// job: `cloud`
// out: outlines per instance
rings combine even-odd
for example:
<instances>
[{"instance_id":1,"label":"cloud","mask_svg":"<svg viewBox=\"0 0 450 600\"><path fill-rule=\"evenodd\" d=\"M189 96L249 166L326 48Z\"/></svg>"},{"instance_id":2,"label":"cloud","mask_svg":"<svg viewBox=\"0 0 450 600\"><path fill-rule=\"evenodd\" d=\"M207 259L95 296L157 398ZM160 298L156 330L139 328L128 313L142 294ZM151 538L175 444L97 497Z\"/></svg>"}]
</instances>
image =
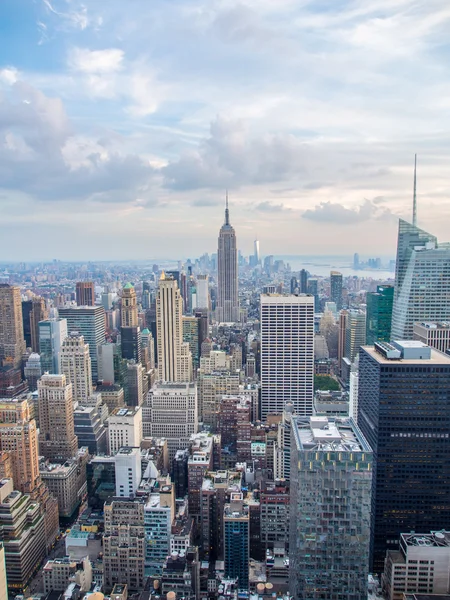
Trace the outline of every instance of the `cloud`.
<instances>
[{"instance_id":1,"label":"cloud","mask_svg":"<svg viewBox=\"0 0 450 600\"><path fill-rule=\"evenodd\" d=\"M254 209L263 212L278 212L289 211L292 209L285 207L284 203L276 204L268 201L264 201L254 206Z\"/></svg>"},{"instance_id":2,"label":"cloud","mask_svg":"<svg viewBox=\"0 0 450 600\"><path fill-rule=\"evenodd\" d=\"M86 73L107 73L119 71L123 68L124 52L123 50L116 48L92 51L85 48L73 48L69 53L69 65L72 69Z\"/></svg>"},{"instance_id":3,"label":"cloud","mask_svg":"<svg viewBox=\"0 0 450 600\"><path fill-rule=\"evenodd\" d=\"M329 201L323 202L311 209L304 211L302 218L310 220L325 223L341 224L345 225L359 223L370 220L379 220L393 217L392 213L389 208L380 209L374 200L365 199L364 203L357 207L353 208L348 208L339 203L333 203Z\"/></svg>"}]
</instances>

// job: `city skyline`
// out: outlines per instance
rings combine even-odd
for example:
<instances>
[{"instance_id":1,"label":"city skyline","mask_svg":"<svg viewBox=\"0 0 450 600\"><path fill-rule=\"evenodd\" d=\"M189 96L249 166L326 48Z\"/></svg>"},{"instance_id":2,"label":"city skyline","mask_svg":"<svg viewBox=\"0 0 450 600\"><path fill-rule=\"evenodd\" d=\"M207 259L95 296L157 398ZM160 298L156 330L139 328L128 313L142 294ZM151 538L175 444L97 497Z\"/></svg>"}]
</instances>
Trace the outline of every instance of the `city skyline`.
<instances>
[{"instance_id":1,"label":"city skyline","mask_svg":"<svg viewBox=\"0 0 450 600\"><path fill-rule=\"evenodd\" d=\"M214 246L214 223L227 187L243 252L250 253L256 233L266 253L301 254L315 248L323 253L360 251L375 252L381 238L388 252L394 252L397 217L411 219L414 155L418 153L418 225L444 240L449 190L449 160L442 134L449 122L445 101L447 64L445 60L446 32L449 16L444 1L423 2L368 3L346 0L337 3L255 2L232 6L225 2L182 0L171 3L133 1L125 8L117 0L87 7L78 0L42 0L23 10L27 0L5 1L0 8L4 41L0 61L2 168L0 251L6 259L53 258L58 247L58 259L108 257L113 246L118 256L130 259L148 249L149 254L181 253L187 242L195 254ZM80 246L80 236L90 241Z\"/></svg>"}]
</instances>

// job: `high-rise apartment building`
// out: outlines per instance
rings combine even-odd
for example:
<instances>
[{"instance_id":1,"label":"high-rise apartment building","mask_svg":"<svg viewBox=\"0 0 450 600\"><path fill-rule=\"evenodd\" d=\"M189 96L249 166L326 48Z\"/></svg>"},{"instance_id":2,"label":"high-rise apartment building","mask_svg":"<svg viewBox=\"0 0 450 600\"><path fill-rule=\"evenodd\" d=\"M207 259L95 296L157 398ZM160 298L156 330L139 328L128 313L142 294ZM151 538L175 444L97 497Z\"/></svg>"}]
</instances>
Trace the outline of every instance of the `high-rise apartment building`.
<instances>
[{"instance_id":1,"label":"high-rise apartment building","mask_svg":"<svg viewBox=\"0 0 450 600\"><path fill-rule=\"evenodd\" d=\"M37 390L37 382L40 378L42 374L42 368L39 354L32 352L26 362L24 369L24 376L28 384L29 390L32 392Z\"/></svg>"},{"instance_id":2,"label":"high-rise apartment building","mask_svg":"<svg viewBox=\"0 0 450 600\"><path fill-rule=\"evenodd\" d=\"M49 319L39 322L38 326L39 334L39 350L41 361L42 373L48 372L52 374L57 374L61 373L60 356L62 344L68 335L67 319L63 318Z\"/></svg>"},{"instance_id":3,"label":"high-rise apartment building","mask_svg":"<svg viewBox=\"0 0 450 600\"><path fill-rule=\"evenodd\" d=\"M413 326L415 322L447 320L450 312L450 244L438 244L436 237L401 219L399 225L393 310L391 340L411 340L413 336Z\"/></svg>"},{"instance_id":4,"label":"high-rise apartment building","mask_svg":"<svg viewBox=\"0 0 450 600\"><path fill-rule=\"evenodd\" d=\"M84 342L84 337L73 331L64 341L61 347L61 371L66 377L66 381L72 382L72 394L73 400L82 404L85 401L92 395L93 391L91 369L91 359L89 353L89 345Z\"/></svg>"},{"instance_id":5,"label":"high-rise apartment building","mask_svg":"<svg viewBox=\"0 0 450 600\"><path fill-rule=\"evenodd\" d=\"M367 582L369 570L371 499L372 485L372 449L351 419L330 420L326 417L293 417L292 422L291 475L289 591L293 598L339 600L346 599L362 599L367 597Z\"/></svg>"},{"instance_id":6,"label":"high-rise apartment building","mask_svg":"<svg viewBox=\"0 0 450 600\"><path fill-rule=\"evenodd\" d=\"M115 498L105 503L104 510L105 529L103 538L104 554L103 558L104 572L104 588L109 591L117 584L126 584L129 591L143 591L145 580L144 574L145 554L145 540L144 515L145 497L135 499L127 498Z\"/></svg>"},{"instance_id":7,"label":"high-rise apartment building","mask_svg":"<svg viewBox=\"0 0 450 600\"><path fill-rule=\"evenodd\" d=\"M365 345L366 333L366 313L361 310L349 310L346 319L345 348L344 356L352 363L355 359L361 346Z\"/></svg>"},{"instance_id":8,"label":"high-rise apartment building","mask_svg":"<svg viewBox=\"0 0 450 600\"><path fill-rule=\"evenodd\" d=\"M336 271L331 271L330 276L330 293L331 301L336 304L337 311L340 311L342 308L342 298L343 278L341 273Z\"/></svg>"},{"instance_id":9,"label":"high-rise apartment building","mask_svg":"<svg viewBox=\"0 0 450 600\"><path fill-rule=\"evenodd\" d=\"M217 291L216 320L219 322L239 322L240 316L238 290L238 274L237 241L235 231L231 225L229 220L228 197L227 195L225 214L225 221L220 230L218 241L218 282Z\"/></svg>"},{"instance_id":10,"label":"high-rise apartment building","mask_svg":"<svg viewBox=\"0 0 450 600\"><path fill-rule=\"evenodd\" d=\"M11 286L8 284L0 284L0 365L4 362L5 364L14 366L16 368L21 366L22 361L22 357L26 349L24 337L22 315L22 305L20 288L16 286Z\"/></svg>"},{"instance_id":11,"label":"high-rise apartment building","mask_svg":"<svg viewBox=\"0 0 450 600\"><path fill-rule=\"evenodd\" d=\"M76 302L78 306L95 306L95 287L93 282L86 281L76 282Z\"/></svg>"},{"instance_id":12,"label":"high-rise apartment building","mask_svg":"<svg viewBox=\"0 0 450 600\"><path fill-rule=\"evenodd\" d=\"M377 291L373 293L367 293L366 298L367 309L366 322L366 345L372 345L377 341L383 341L388 342L390 338L392 323L392 314L394 294L394 286L386 286L377 286Z\"/></svg>"},{"instance_id":13,"label":"high-rise apartment building","mask_svg":"<svg viewBox=\"0 0 450 600\"><path fill-rule=\"evenodd\" d=\"M40 436L39 436L40 452L48 459L55 462L68 460L76 455L78 446L77 438L74 432L74 425L72 384L67 381L64 374L58 375L44 374L38 383Z\"/></svg>"},{"instance_id":14,"label":"high-rise apartment building","mask_svg":"<svg viewBox=\"0 0 450 600\"><path fill-rule=\"evenodd\" d=\"M421 342L444 353L450 348L450 322L423 322L419 323L415 323L413 330L413 339Z\"/></svg>"},{"instance_id":15,"label":"high-rise apartment building","mask_svg":"<svg viewBox=\"0 0 450 600\"><path fill-rule=\"evenodd\" d=\"M450 357L429 348L416 340L389 344L382 342L376 343L374 347L365 347L360 350L359 366L358 424L377 457L372 508L373 570L381 573L387 549L397 550L401 532L438 530L446 527L450 519L450 507L447 500L450 496L450 435Z\"/></svg>"},{"instance_id":16,"label":"high-rise apartment building","mask_svg":"<svg viewBox=\"0 0 450 600\"><path fill-rule=\"evenodd\" d=\"M98 375L97 347L105 341L105 309L101 306L79 306L75 307L71 307L59 308L59 317L67 319L67 327L69 332L75 331L84 337L84 341L89 345L89 352L91 359L92 380L96 383Z\"/></svg>"},{"instance_id":17,"label":"high-rise apartment building","mask_svg":"<svg viewBox=\"0 0 450 600\"><path fill-rule=\"evenodd\" d=\"M186 448L192 435L198 431L198 413L197 390L195 383L156 383L150 391L142 408L143 414L143 432L145 437L167 438L170 462L172 462L177 450Z\"/></svg>"},{"instance_id":18,"label":"high-rise apartment building","mask_svg":"<svg viewBox=\"0 0 450 600\"><path fill-rule=\"evenodd\" d=\"M192 359L188 343L183 342L183 332L182 319L183 301L175 279L169 278L163 273L160 279L156 302L158 373L159 380L166 382L187 382L192 380Z\"/></svg>"},{"instance_id":19,"label":"high-rise apartment building","mask_svg":"<svg viewBox=\"0 0 450 600\"><path fill-rule=\"evenodd\" d=\"M243 500L243 496L241 492L231 493L230 503L225 505L223 514L224 530L224 548L225 578L238 578L238 589L244 591L248 591L249 577L250 531L249 511Z\"/></svg>"},{"instance_id":20,"label":"high-rise apartment building","mask_svg":"<svg viewBox=\"0 0 450 600\"><path fill-rule=\"evenodd\" d=\"M170 553L170 539L172 522L175 516L175 500L174 489L169 477L161 479L149 495L146 503L144 507L144 524L146 540L145 571L146 576L155 577L161 576L164 563Z\"/></svg>"},{"instance_id":21,"label":"high-rise apartment building","mask_svg":"<svg viewBox=\"0 0 450 600\"><path fill-rule=\"evenodd\" d=\"M314 297L305 295L276 295L266 294L261 296L261 418L265 420L268 414L281 414L287 401L294 405L295 412L300 415L311 415L313 410L314 361Z\"/></svg>"}]
</instances>

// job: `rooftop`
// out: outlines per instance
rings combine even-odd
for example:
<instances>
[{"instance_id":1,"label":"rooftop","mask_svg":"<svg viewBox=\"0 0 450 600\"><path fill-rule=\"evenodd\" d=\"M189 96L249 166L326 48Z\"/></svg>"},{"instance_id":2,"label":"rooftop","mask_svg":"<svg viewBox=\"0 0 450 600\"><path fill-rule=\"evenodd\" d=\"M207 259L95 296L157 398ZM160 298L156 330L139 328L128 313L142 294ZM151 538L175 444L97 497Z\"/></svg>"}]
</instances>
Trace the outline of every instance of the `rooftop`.
<instances>
[{"instance_id":1,"label":"rooftop","mask_svg":"<svg viewBox=\"0 0 450 600\"><path fill-rule=\"evenodd\" d=\"M320 450L331 451L335 450L353 452L371 452L371 449L352 419L328 419L328 417L294 417L293 421L295 422L294 433L298 442L299 448L303 450Z\"/></svg>"},{"instance_id":2,"label":"rooftop","mask_svg":"<svg viewBox=\"0 0 450 600\"><path fill-rule=\"evenodd\" d=\"M383 355L372 346L363 346L364 351L372 358L380 364L387 365L399 364L410 365L416 365L418 364L422 366L425 364L428 366L441 365L450 366L450 356L443 354L432 348L430 348L430 358L425 359L417 357L411 358L405 358L397 357L389 358ZM409 346L406 341L402 341L401 345L406 348L415 350L421 348L417 346L410 346L415 342L409 341ZM424 345L420 342L416 342L416 344L422 344L422 348Z\"/></svg>"},{"instance_id":3,"label":"rooftop","mask_svg":"<svg viewBox=\"0 0 450 600\"><path fill-rule=\"evenodd\" d=\"M434 531L429 534L401 534L401 545L419 547L450 547L450 531L440 530L442 531Z\"/></svg>"},{"instance_id":4,"label":"rooftop","mask_svg":"<svg viewBox=\"0 0 450 600\"><path fill-rule=\"evenodd\" d=\"M114 416L115 417L132 417L137 413L140 408L139 406L135 407L119 407L114 409L110 415L110 417Z\"/></svg>"},{"instance_id":5,"label":"rooftop","mask_svg":"<svg viewBox=\"0 0 450 600\"><path fill-rule=\"evenodd\" d=\"M450 322L445 321L442 321L438 322L423 322L415 323L416 326L420 326L425 328L428 329L450 329Z\"/></svg>"}]
</instances>

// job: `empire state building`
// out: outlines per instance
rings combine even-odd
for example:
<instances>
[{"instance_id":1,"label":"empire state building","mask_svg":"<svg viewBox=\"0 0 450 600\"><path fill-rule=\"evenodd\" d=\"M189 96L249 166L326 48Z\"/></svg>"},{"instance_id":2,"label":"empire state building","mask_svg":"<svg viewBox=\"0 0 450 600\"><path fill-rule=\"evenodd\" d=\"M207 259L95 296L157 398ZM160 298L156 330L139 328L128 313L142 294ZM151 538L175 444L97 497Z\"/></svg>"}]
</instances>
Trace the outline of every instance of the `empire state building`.
<instances>
[{"instance_id":1,"label":"empire state building","mask_svg":"<svg viewBox=\"0 0 450 600\"><path fill-rule=\"evenodd\" d=\"M240 321L238 291L238 270L237 243L235 231L229 221L228 196L227 194L226 202L225 217L225 221L220 230L218 241L218 289L216 315L217 322L236 322Z\"/></svg>"}]
</instances>

